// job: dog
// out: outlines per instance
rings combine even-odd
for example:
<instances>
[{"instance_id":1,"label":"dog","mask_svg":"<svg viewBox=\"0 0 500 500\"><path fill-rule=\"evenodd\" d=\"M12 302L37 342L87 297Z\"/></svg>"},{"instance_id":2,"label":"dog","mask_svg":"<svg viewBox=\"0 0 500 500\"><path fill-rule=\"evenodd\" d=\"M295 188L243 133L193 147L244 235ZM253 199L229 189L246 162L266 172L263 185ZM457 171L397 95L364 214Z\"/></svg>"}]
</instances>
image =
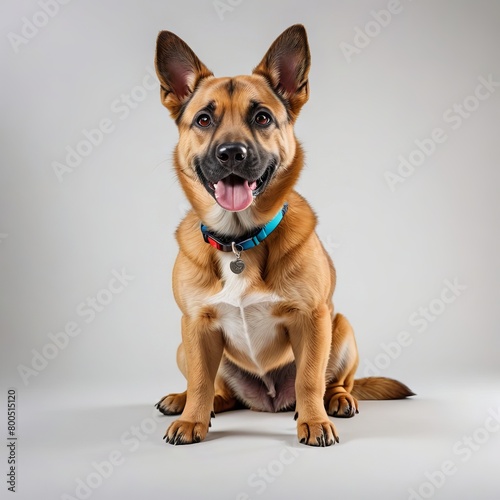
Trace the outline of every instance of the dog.
<instances>
[{"instance_id":1,"label":"dog","mask_svg":"<svg viewBox=\"0 0 500 500\"><path fill-rule=\"evenodd\" d=\"M315 232L316 216L306 200L293 189L303 166L304 153L294 134L294 124L309 95L310 54L306 32L302 25L293 25L279 36L250 75L216 78L185 42L169 31L160 31L157 40L155 64L160 84L161 103L168 109L178 128L179 140L174 153L174 166L180 184L192 207L175 231L179 249L173 272L173 295L182 313L182 342L177 352L177 364L187 380L187 391L164 396L155 407L165 415L182 414L168 427L164 439L170 444L188 444L205 439L215 413L241 408L271 412L294 410L299 443L314 446L329 446L340 440L330 417L351 417L358 413L358 399L400 399L414 394L401 382L382 377L353 380L359 362L353 328L346 318L334 310L332 299L337 275L332 262Z\"/></svg>"}]
</instances>

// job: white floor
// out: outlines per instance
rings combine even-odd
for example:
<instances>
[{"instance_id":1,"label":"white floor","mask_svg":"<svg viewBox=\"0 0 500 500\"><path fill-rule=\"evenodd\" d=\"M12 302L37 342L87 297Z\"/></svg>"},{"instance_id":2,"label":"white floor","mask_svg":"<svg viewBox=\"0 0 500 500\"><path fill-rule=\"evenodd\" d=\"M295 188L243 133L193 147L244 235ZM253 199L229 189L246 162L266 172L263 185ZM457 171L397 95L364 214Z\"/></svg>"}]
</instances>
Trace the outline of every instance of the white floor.
<instances>
[{"instance_id":1,"label":"white floor","mask_svg":"<svg viewBox=\"0 0 500 500\"><path fill-rule=\"evenodd\" d=\"M325 449L311 448L297 443L292 413L269 414L240 411L217 415L206 442L189 446L170 446L161 441L165 428L174 418L159 415L153 407L154 401L141 399L132 389L129 398L118 397L111 403L105 402L106 394L57 394L50 396L24 395L18 407L18 459L17 498L29 500L37 498L52 499L88 498L97 499L133 499L146 498L240 500L252 498L273 499L299 499L311 497L318 499L417 499L421 498L495 500L500 499L500 386L486 386L480 381L465 387L456 382L454 391L445 390L443 385L421 387L425 394L404 401L362 402L359 415L350 420L334 419L341 439L340 444Z\"/></svg>"}]
</instances>

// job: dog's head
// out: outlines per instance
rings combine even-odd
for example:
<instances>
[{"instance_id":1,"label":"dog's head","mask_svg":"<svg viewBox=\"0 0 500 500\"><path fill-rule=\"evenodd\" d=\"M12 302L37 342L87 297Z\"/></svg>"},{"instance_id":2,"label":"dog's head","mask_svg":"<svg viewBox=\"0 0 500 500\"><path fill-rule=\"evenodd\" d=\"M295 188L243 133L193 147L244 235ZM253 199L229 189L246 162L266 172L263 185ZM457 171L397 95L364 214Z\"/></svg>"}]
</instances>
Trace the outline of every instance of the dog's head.
<instances>
[{"instance_id":1,"label":"dog's head","mask_svg":"<svg viewBox=\"0 0 500 500\"><path fill-rule=\"evenodd\" d=\"M310 57L305 29L300 25L295 25L283 32L275 41L251 75L216 78L180 38L168 31L161 31L157 39L156 68L161 85L161 101L169 110L179 129L179 140L174 157L177 173L182 186L195 211L208 226L221 232L243 232L268 221L280 209L298 177L302 166L302 152L295 139L293 125L303 104L307 101ZM227 227L218 227L224 219Z\"/></svg>"}]
</instances>

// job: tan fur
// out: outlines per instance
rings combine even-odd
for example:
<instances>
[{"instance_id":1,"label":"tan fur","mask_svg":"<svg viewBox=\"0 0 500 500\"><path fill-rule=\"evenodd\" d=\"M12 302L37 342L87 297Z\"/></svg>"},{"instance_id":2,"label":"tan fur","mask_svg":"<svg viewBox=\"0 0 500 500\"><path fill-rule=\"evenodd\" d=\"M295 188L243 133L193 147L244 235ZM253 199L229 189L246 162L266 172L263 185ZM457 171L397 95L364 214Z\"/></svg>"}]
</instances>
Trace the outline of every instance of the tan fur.
<instances>
[{"instance_id":1,"label":"tan fur","mask_svg":"<svg viewBox=\"0 0 500 500\"><path fill-rule=\"evenodd\" d=\"M187 392L165 396L157 405L164 414L183 413L167 430L166 442L181 444L200 441L206 436L213 411L225 411L242 406L222 368L228 362L265 380L269 372L294 363L296 370L295 389L298 439L303 443L322 446L333 444L339 437L328 415L353 416L358 407L356 399L384 399L406 397L412 393L398 382L380 378L354 381L358 358L353 330L346 318L334 312L332 301L336 278L332 262L315 233L316 217L307 202L293 188L303 166L303 152L293 133L293 125L308 96L309 53L304 28L296 25L286 31L276 40L252 75L216 79L185 43L169 32L159 33L156 63L161 86L162 103L169 109L179 128L179 141L174 154L174 162L178 178L193 207L176 230L179 252L173 271L173 288L176 301L182 312L182 342L177 354L178 365L187 380ZM234 142L255 144L279 158L279 166L271 182L244 212L225 212L203 186L194 167L197 158L208 154L213 143ZM273 218L286 201L289 205L288 212L276 230L258 246L244 253L245 271L241 278L232 278L230 283L220 252L205 243L200 232L200 221L220 234L238 236L263 225ZM273 329L254 352L242 350L223 326L228 324L227 311L253 318L260 313ZM252 131L246 119L250 103L255 101L274 114L275 126ZM208 132L192 125L198 111L213 102L216 125ZM226 304L225 292L239 302L240 310Z\"/></svg>"}]
</instances>

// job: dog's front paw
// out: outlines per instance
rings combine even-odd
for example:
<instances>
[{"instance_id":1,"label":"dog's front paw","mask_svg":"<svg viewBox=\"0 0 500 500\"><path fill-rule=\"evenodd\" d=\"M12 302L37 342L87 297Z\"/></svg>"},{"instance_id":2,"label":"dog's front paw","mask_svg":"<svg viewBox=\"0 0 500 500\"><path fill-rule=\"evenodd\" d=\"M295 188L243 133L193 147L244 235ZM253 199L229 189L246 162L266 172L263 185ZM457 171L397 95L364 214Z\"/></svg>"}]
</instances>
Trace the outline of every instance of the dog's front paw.
<instances>
[{"instance_id":1,"label":"dog's front paw","mask_svg":"<svg viewBox=\"0 0 500 500\"><path fill-rule=\"evenodd\" d=\"M199 422L192 422L180 419L173 422L168 428L164 437L166 442L174 445L198 443L204 439L207 435L209 426L207 424Z\"/></svg>"},{"instance_id":2,"label":"dog's front paw","mask_svg":"<svg viewBox=\"0 0 500 500\"><path fill-rule=\"evenodd\" d=\"M321 420L316 421L312 420L303 422L299 421L297 426L298 438L300 443L312 446L323 447L332 445L339 442L339 439L334 424L328 420L320 421Z\"/></svg>"},{"instance_id":3,"label":"dog's front paw","mask_svg":"<svg viewBox=\"0 0 500 500\"><path fill-rule=\"evenodd\" d=\"M181 414L184 409L186 402L186 390L182 393L174 394L170 394L164 397L155 405L158 410L165 415L172 415Z\"/></svg>"}]
</instances>

